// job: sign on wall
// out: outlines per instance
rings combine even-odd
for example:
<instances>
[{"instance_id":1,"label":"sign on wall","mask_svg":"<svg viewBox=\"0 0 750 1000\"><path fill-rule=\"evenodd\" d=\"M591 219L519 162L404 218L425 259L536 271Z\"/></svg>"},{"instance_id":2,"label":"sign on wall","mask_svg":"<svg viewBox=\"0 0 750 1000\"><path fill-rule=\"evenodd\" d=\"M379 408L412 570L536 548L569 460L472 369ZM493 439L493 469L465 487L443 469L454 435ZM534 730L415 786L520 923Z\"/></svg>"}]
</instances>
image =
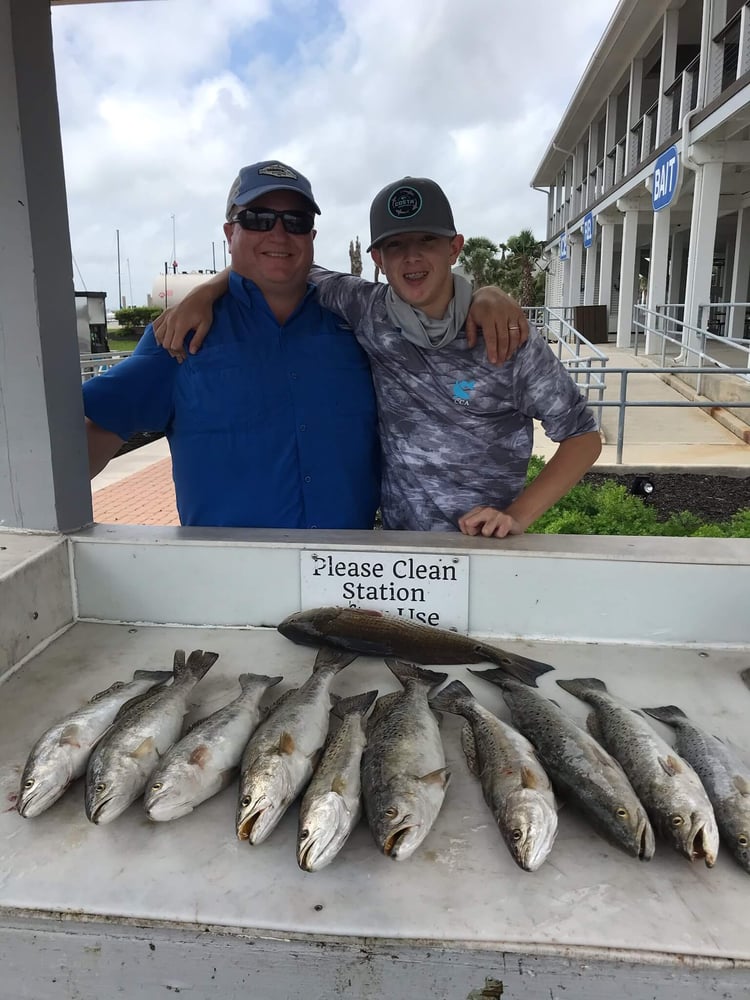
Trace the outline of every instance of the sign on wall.
<instances>
[{"instance_id":1,"label":"sign on wall","mask_svg":"<svg viewBox=\"0 0 750 1000\"><path fill-rule=\"evenodd\" d=\"M468 596L469 556L351 551L303 551L300 555L301 608L332 606L366 608L383 611L408 620L444 628L452 628L464 633L468 631Z\"/></svg>"},{"instance_id":2,"label":"sign on wall","mask_svg":"<svg viewBox=\"0 0 750 1000\"><path fill-rule=\"evenodd\" d=\"M652 205L655 212L668 207L674 199L678 191L680 179L679 156L676 146L672 146L656 159L652 179Z\"/></svg>"},{"instance_id":3,"label":"sign on wall","mask_svg":"<svg viewBox=\"0 0 750 1000\"><path fill-rule=\"evenodd\" d=\"M594 220L593 213L589 212L585 216L583 220L582 230L583 234L583 247L588 249L592 246L594 235Z\"/></svg>"},{"instance_id":4,"label":"sign on wall","mask_svg":"<svg viewBox=\"0 0 750 1000\"><path fill-rule=\"evenodd\" d=\"M568 241L567 234L563 233L560 237L559 242L559 256L560 260L568 260Z\"/></svg>"}]
</instances>

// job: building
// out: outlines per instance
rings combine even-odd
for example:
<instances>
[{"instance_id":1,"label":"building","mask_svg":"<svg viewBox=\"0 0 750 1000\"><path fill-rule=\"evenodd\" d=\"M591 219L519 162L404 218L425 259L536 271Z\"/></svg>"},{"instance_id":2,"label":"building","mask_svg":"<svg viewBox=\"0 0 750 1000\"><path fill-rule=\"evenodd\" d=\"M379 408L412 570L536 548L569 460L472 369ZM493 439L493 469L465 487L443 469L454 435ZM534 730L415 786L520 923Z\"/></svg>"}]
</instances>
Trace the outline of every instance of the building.
<instances>
[{"instance_id":1,"label":"building","mask_svg":"<svg viewBox=\"0 0 750 1000\"><path fill-rule=\"evenodd\" d=\"M621 0L534 174L532 185L547 192L546 301L549 306L605 305L618 347L630 347L634 304L640 300L649 308L649 324L666 304L685 306L677 310L689 330L705 320L701 307L711 302L747 302L750 272L750 5L739 0ZM713 331L742 338L746 320L745 308L717 310Z\"/></svg>"}]
</instances>

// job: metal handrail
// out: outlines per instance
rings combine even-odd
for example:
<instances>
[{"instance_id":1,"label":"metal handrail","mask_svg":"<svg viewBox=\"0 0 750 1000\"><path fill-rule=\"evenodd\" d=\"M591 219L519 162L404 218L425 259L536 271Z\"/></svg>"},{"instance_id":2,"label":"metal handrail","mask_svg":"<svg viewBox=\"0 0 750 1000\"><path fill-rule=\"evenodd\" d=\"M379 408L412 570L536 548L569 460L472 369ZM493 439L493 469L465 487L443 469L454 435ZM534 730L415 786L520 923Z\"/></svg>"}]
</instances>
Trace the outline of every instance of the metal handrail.
<instances>
[{"instance_id":1,"label":"metal handrail","mask_svg":"<svg viewBox=\"0 0 750 1000\"><path fill-rule=\"evenodd\" d=\"M132 355L133 351L112 351L114 352L94 353L82 353L80 356L80 371L82 383L87 381L99 374L104 372L126 358Z\"/></svg>"}]
</instances>

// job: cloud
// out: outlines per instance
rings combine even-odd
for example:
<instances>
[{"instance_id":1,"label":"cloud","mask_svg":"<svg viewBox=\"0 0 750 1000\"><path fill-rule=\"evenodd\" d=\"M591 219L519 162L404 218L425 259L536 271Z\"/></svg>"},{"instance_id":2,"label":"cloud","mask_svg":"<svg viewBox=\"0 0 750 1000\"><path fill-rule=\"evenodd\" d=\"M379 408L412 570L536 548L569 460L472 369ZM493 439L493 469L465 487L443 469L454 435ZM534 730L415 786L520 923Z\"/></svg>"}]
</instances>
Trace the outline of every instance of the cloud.
<instances>
[{"instance_id":1,"label":"cloud","mask_svg":"<svg viewBox=\"0 0 750 1000\"><path fill-rule=\"evenodd\" d=\"M182 271L223 265L222 211L230 183L241 164L277 156L308 174L323 210L315 249L318 261L348 271L348 242L357 235L367 244L369 200L386 183L407 174L432 176L446 189L462 232L501 240L525 227L543 236L547 199L529 188L531 177L613 10L616 0L541 0L523 5L504 0L381 0L370 5L357 0L158 0L53 7L53 29L73 254L87 288L107 291L110 308L117 303L116 229L120 234L123 295L140 304L172 254L173 223L176 255Z\"/></svg>"}]
</instances>

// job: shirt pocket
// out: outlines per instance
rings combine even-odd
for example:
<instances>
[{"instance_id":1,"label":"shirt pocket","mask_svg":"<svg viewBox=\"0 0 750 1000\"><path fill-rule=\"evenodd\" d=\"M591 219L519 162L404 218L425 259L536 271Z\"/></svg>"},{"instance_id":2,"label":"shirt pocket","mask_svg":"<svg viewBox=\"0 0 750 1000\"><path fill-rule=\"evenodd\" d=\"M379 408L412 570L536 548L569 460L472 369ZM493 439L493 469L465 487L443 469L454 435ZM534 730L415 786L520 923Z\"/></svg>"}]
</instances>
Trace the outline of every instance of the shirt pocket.
<instances>
[{"instance_id":1,"label":"shirt pocket","mask_svg":"<svg viewBox=\"0 0 750 1000\"><path fill-rule=\"evenodd\" d=\"M199 354L182 363L175 401L175 426L190 430L212 431L217 430L236 430L256 426L264 420L264 399L270 388L259 366L253 364L247 351L242 346L225 344L215 351L206 351L205 347Z\"/></svg>"}]
</instances>

